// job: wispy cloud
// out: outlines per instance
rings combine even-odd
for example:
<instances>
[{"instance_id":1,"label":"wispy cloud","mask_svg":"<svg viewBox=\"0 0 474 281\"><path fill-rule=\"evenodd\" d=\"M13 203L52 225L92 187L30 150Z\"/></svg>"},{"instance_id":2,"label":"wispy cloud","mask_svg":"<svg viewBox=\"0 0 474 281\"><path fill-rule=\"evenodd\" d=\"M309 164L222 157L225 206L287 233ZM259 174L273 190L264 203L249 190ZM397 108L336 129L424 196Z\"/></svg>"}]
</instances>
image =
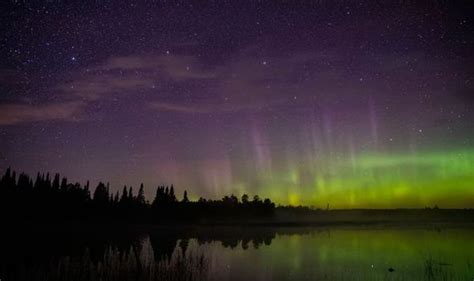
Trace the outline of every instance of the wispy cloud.
<instances>
[{"instance_id":1,"label":"wispy cloud","mask_svg":"<svg viewBox=\"0 0 474 281\"><path fill-rule=\"evenodd\" d=\"M311 60L316 60L321 57L317 55L297 55L286 58L267 58L256 55L250 51L242 54L238 57L233 58L226 63L216 66L213 71L215 79L211 80L206 86L205 90L201 89L196 89L196 95L199 95L199 91L206 92L199 100L191 102L184 100L167 101L159 100L150 102L150 108L161 111L172 111L185 114L232 113L244 111L259 111L270 108L294 99L294 94L298 89L292 88L288 83L295 75L295 69L300 69L301 64L306 63Z\"/></svg>"},{"instance_id":2,"label":"wispy cloud","mask_svg":"<svg viewBox=\"0 0 474 281\"><path fill-rule=\"evenodd\" d=\"M55 103L35 105L18 103L16 104L6 104L0 105L0 125L12 125L27 122L29 122L59 120L64 121L73 121L77 120L77 115L80 114L83 109L85 104L81 102L74 101L70 102Z\"/></svg>"},{"instance_id":3,"label":"wispy cloud","mask_svg":"<svg viewBox=\"0 0 474 281\"><path fill-rule=\"evenodd\" d=\"M77 72L67 81L54 86L50 89L57 92L58 102L53 103L39 104L17 101L4 104L0 104L0 126L11 125L29 122L59 120L66 121L79 120L86 107L108 97L119 95L128 95L135 94L141 91L154 88L156 84L161 84L165 83L174 84L197 79L209 79L215 77L214 73L203 68L198 59L192 56L170 54L157 56L145 56L141 55L131 56L120 56L112 57L100 64L93 67L86 67ZM7 80L6 76L11 75L11 71L1 70L0 78ZM154 108L166 108L165 104ZM167 108L179 108L170 104Z\"/></svg>"},{"instance_id":4,"label":"wispy cloud","mask_svg":"<svg viewBox=\"0 0 474 281\"><path fill-rule=\"evenodd\" d=\"M84 68L74 74L70 81L55 86L54 90L58 91L69 99L74 99L89 104L112 97L116 99L119 95L132 95L140 93L143 97L140 101L148 108L159 111L171 111L186 114L231 113L243 111L258 111L277 105L294 98L296 91L300 96L301 101L307 88L293 88L295 77L301 77L301 73L308 64L318 64L322 61L335 58L325 53L295 54L285 57L267 57L258 53L259 48L250 48L220 64L206 64L205 59L197 56L174 54L113 56L93 67ZM181 98L182 93L176 91L185 84L186 91L192 93L192 99ZM312 94L316 91L311 87Z\"/></svg>"},{"instance_id":5,"label":"wispy cloud","mask_svg":"<svg viewBox=\"0 0 474 281\"><path fill-rule=\"evenodd\" d=\"M258 103L236 104L231 103L209 104L194 104L190 105L182 104L177 104L162 102L150 102L150 108L161 111L170 111L187 114L199 114L222 113L232 113L244 111L258 110L262 110L269 107L271 105L267 103Z\"/></svg>"},{"instance_id":6,"label":"wispy cloud","mask_svg":"<svg viewBox=\"0 0 474 281\"><path fill-rule=\"evenodd\" d=\"M288 81L299 75L303 65L327 59L327 54L296 54L286 57L266 57L258 54L258 48L250 48L237 56L217 65L206 64L204 59L197 56L176 54L113 56L95 66L85 67L74 73L70 79L55 86L51 90L57 92L59 102L35 105L19 102L0 105L0 125L9 125L36 121L59 120L77 120L84 112L84 108L112 97L116 99L123 95L144 94L144 98L140 100L146 108L158 111L169 111L186 114L200 114L219 113L227 114L245 111L259 111L267 109L292 99L295 92L303 89L290 88ZM175 91L182 85L186 85L186 90L192 93L192 101L180 97L181 93Z\"/></svg>"},{"instance_id":7,"label":"wispy cloud","mask_svg":"<svg viewBox=\"0 0 474 281\"><path fill-rule=\"evenodd\" d=\"M76 96L86 100L92 101L107 97L116 94L133 94L140 91L154 88L154 84L173 83L178 83L190 80L214 78L216 75L210 71L203 68L197 59L193 56L179 55L162 55L158 56L134 55L132 56L118 56L112 57L97 66L83 69L74 75L70 81L57 85L54 89L66 94Z\"/></svg>"},{"instance_id":8,"label":"wispy cloud","mask_svg":"<svg viewBox=\"0 0 474 281\"><path fill-rule=\"evenodd\" d=\"M103 70L118 70L147 71L157 74L161 74L161 78L168 78L176 80L191 79L206 79L215 77L215 74L203 68L196 57L187 55L163 55L159 56L129 56L113 57L108 60L105 64L100 66Z\"/></svg>"},{"instance_id":9,"label":"wispy cloud","mask_svg":"<svg viewBox=\"0 0 474 281\"><path fill-rule=\"evenodd\" d=\"M92 75L85 78L74 80L57 86L55 89L65 93L91 101L97 100L113 94L122 94L133 93L142 89L151 88L154 83L154 80L150 78L140 77L128 74L124 75L98 74L100 75Z\"/></svg>"}]
</instances>

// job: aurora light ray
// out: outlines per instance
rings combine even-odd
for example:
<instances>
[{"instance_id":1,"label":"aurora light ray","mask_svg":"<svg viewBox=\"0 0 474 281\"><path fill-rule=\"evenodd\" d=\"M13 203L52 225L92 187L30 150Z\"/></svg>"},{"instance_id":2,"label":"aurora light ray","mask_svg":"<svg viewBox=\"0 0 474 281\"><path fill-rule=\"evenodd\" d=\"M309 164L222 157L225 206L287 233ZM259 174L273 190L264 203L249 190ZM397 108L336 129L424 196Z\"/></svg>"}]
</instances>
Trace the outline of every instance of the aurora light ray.
<instances>
[{"instance_id":1,"label":"aurora light ray","mask_svg":"<svg viewBox=\"0 0 474 281\"><path fill-rule=\"evenodd\" d=\"M125 4L83 6L65 3L9 3L2 11L3 42L0 47L0 173L9 166L33 175L37 172L58 172L74 181L110 181L112 192L126 185L138 186L143 181L148 198L152 198L156 185L173 183L179 194L186 188L191 198L207 197L218 198L231 193L268 196L278 204L307 205L336 208L441 207L466 208L474 206L474 125L474 70L474 29L467 4L434 4L430 0L422 3L404 3L389 1L379 4L348 2L336 9L324 1L297 3L258 2L251 8L240 3L221 6L214 2L206 6L151 2L131 7Z\"/></svg>"}]
</instances>

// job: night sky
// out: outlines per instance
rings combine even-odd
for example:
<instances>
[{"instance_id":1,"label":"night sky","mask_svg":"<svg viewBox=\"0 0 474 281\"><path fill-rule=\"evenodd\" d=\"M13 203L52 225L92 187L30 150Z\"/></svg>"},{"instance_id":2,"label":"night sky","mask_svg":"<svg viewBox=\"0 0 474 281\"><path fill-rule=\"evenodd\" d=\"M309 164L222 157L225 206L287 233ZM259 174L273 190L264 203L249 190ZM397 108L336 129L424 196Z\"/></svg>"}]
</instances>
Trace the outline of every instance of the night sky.
<instances>
[{"instance_id":1,"label":"night sky","mask_svg":"<svg viewBox=\"0 0 474 281\"><path fill-rule=\"evenodd\" d=\"M124 184L136 187L144 181L147 196L151 200L157 185L173 183L179 195L186 188L192 199L200 197L217 198L233 193L239 196L245 193L267 197L280 204L302 204L333 208L362 207L473 207L474 198L474 38L473 5L457 1L320 1L212 1L205 5L200 1L159 1L124 5L106 1L96 1L92 4L75 4L53 1L40 4L6 3L0 11L0 173L8 167L34 175L39 172L59 173L82 183L89 179L94 187L100 180L110 182L113 191L121 189Z\"/></svg>"}]
</instances>

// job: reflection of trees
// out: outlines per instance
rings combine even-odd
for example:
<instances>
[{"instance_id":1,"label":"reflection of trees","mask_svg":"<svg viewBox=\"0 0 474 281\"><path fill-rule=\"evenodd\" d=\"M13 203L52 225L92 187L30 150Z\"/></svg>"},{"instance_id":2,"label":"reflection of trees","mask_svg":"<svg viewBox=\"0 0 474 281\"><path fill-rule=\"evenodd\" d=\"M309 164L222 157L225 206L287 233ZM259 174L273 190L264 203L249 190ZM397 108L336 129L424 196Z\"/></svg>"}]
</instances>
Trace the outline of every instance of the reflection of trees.
<instances>
[{"instance_id":1,"label":"reflection of trees","mask_svg":"<svg viewBox=\"0 0 474 281\"><path fill-rule=\"evenodd\" d=\"M150 241L154 250L154 257L157 259L170 258L178 247L184 255L189 247L189 242L191 239L195 239L199 245L210 243L215 241L220 242L223 247L234 249L240 245L243 249L247 249L250 247L257 248L263 245L270 245L276 234L274 230L269 230L259 229L255 230L239 228L215 228L211 230L204 228L202 229L166 231L159 231L156 233L150 234Z\"/></svg>"},{"instance_id":2,"label":"reflection of trees","mask_svg":"<svg viewBox=\"0 0 474 281\"><path fill-rule=\"evenodd\" d=\"M204 255L197 255L196 248L190 249L190 245L197 246L211 242L219 242L224 247L232 249L240 247L243 249L258 248L270 245L276 234L290 234L300 230L285 231L278 229L259 227L250 228L238 227L216 227L208 228L197 228L156 229L149 235L142 232L121 233L120 231L73 231L69 233L49 232L39 236L25 231L23 236L3 240L2 250L0 254L0 275L6 280L79 280L110 280L153 280L158 273L167 276L168 280L183 280L173 275L179 270L185 272L191 280L197 280L206 274L207 263ZM56 275L50 276L53 271Z\"/></svg>"},{"instance_id":3,"label":"reflection of trees","mask_svg":"<svg viewBox=\"0 0 474 281\"><path fill-rule=\"evenodd\" d=\"M276 234L275 230L269 229L254 229L231 228L227 229L222 229L218 231L207 233L205 231L199 232L194 233L197 240L200 245L210 242L215 241L220 241L223 247L234 249L240 245L244 250L249 249L249 245L256 249L262 245L270 245Z\"/></svg>"},{"instance_id":4,"label":"reflection of trees","mask_svg":"<svg viewBox=\"0 0 474 281\"><path fill-rule=\"evenodd\" d=\"M169 259L172 255L175 250L178 241L178 237L173 235L174 234L169 234L165 233L167 234L151 234L149 237L150 242L153 247L154 251L154 256L157 260L164 259Z\"/></svg>"},{"instance_id":5,"label":"reflection of trees","mask_svg":"<svg viewBox=\"0 0 474 281\"><path fill-rule=\"evenodd\" d=\"M136 280L140 281L163 280L185 280L189 281L198 280L207 280L207 275L208 263L202 255L184 255L177 246L170 255L159 260L155 260L154 250L150 239L147 237L138 243L131 243L128 250L120 250L117 246L108 245L100 257L94 258L89 248L85 248L82 255L72 256L62 256L46 263L38 263L33 266L29 266L27 262L17 265L16 269L1 267L0 274L6 280L75 280L79 281L94 280Z\"/></svg>"},{"instance_id":6,"label":"reflection of trees","mask_svg":"<svg viewBox=\"0 0 474 281\"><path fill-rule=\"evenodd\" d=\"M181 250L181 253L184 254L186 253L189 243L189 239L180 239L178 244Z\"/></svg>"}]
</instances>

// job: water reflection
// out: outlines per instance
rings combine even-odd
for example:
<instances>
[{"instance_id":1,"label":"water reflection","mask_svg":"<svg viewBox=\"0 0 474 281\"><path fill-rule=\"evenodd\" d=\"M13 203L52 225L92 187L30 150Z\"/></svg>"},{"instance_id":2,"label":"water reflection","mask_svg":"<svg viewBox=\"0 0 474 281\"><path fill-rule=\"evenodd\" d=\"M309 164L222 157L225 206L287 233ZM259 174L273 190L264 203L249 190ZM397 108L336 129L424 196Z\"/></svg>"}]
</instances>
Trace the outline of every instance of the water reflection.
<instances>
[{"instance_id":1,"label":"water reflection","mask_svg":"<svg viewBox=\"0 0 474 281\"><path fill-rule=\"evenodd\" d=\"M269 246L276 235L277 230L270 228L247 228L216 227L212 228L202 228L169 230L169 229L158 231L148 232L149 238L153 247L156 251L155 258L159 259L164 258L169 258L177 246L184 254L188 248L190 240L195 240L198 246L213 242L218 241L222 247L232 249L239 247L243 249L253 248L257 249L263 245Z\"/></svg>"},{"instance_id":2,"label":"water reflection","mask_svg":"<svg viewBox=\"0 0 474 281\"><path fill-rule=\"evenodd\" d=\"M57 256L48 251L41 253L35 252L31 258L27 255L20 257L14 253L10 254L17 257L11 260L3 252L0 276L5 280L105 280L207 280L207 271L208 265L203 255L187 251L187 254L178 247L174 247L170 253L157 259L155 251L149 236L141 236L131 241L127 250L117 244L108 244L100 256L95 248L84 247L82 255L63 255ZM98 246L91 244L92 247Z\"/></svg>"},{"instance_id":3,"label":"water reflection","mask_svg":"<svg viewBox=\"0 0 474 281\"><path fill-rule=\"evenodd\" d=\"M209 228L172 229L158 228L154 229L100 230L75 229L68 231L12 231L7 239L2 239L0 258L0 279L5 280L471 280L474 276L474 230L470 228L445 229L441 228L418 229L390 228L333 228L329 229L307 228L257 228L207 227Z\"/></svg>"},{"instance_id":4,"label":"water reflection","mask_svg":"<svg viewBox=\"0 0 474 281\"><path fill-rule=\"evenodd\" d=\"M2 241L0 256L0 279L5 280L158 280L207 280L206 276L208 265L205 252L199 250L200 245L210 244L218 241L223 248L233 249L240 245L242 249L252 248L256 249L263 245L270 245L275 236L275 231L266 229L253 229L223 228L174 229L162 228L146 231L138 229L124 231L120 230L102 229L98 231L90 229L50 230L28 229L9 231Z\"/></svg>"}]
</instances>

